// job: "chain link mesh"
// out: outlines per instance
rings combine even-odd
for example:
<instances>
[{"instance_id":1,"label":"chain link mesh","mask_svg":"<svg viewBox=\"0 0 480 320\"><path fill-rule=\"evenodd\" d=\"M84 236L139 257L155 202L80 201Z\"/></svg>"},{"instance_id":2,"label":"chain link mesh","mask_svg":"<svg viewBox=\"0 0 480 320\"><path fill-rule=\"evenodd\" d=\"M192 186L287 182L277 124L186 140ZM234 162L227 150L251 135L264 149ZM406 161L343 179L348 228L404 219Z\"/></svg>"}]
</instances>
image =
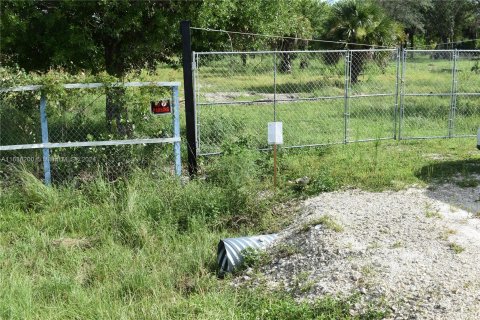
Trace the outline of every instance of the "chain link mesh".
<instances>
[{"instance_id":1,"label":"chain link mesh","mask_svg":"<svg viewBox=\"0 0 480 320\"><path fill-rule=\"evenodd\" d=\"M298 52L292 51L241 53L195 53L195 84L196 92L198 149L200 154L221 153L223 145L236 141L242 141L249 146L260 149L266 148L267 122L274 121L283 121L284 133L284 142L286 147L297 147L309 145L320 145L394 137L394 121L397 75L397 50L372 50L368 51L318 51Z\"/></svg>"},{"instance_id":2,"label":"chain link mesh","mask_svg":"<svg viewBox=\"0 0 480 320\"><path fill-rule=\"evenodd\" d=\"M342 98L344 94L343 85L344 81L345 57L344 52L304 52L292 54L281 52L274 54L276 61L276 120L283 122L285 146L296 146L335 143L341 142L344 120ZM260 137L266 140L266 134Z\"/></svg>"},{"instance_id":3,"label":"chain link mesh","mask_svg":"<svg viewBox=\"0 0 480 320\"><path fill-rule=\"evenodd\" d=\"M41 134L39 106L40 102L40 93L37 91L23 91L21 92L0 92L0 145L32 144L37 143L41 143Z\"/></svg>"},{"instance_id":4,"label":"chain link mesh","mask_svg":"<svg viewBox=\"0 0 480 320\"><path fill-rule=\"evenodd\" d=\"M467 136L474 136L480 123L480 51L432 50L403 51L374 49L368 50L245 52L213 53L194 53L194 72L196 113L197 149L199 154L221 153L228 144L239 143L251 148L267 149L267 122L283 121L285 148L395 138L401 139ZM170 116L155 116L150 113L150 102L172 97L169 89L152 86L142 87L110 87L82 89L62 89L46 93L49 142L53 143L172 137L172 120ZM150 169L156 172L173 172L173 154L171 145L150 144L144 145L61 148L50 148L52 180L57 183L88 180L100 175L112 180L126 176L137 168ZM42 92L37 91L0 92L0 146L42 143L39 106ZM41 148L0 152L0 173L7 182L12 170L24 167L39 177L43 177L43 158Z\"/></svg>"},{"instance_id":5,"label":"chain link mesh","mask_svg":"<svg viewBox=\"0 0 480 320\"><path fill-rule=\"evenodd\" d=\"M470 136L475 135L480 123L480 84L479 51L433 50L405 51L404 58L404 72L403 76L404 84L401 125L401 137L406 139L411 138L420 138Z\"/></svg>"},{"instance_id":6,"label":"chain link mesh","mask_svg":"<svg viewBox=\"0 0 480 320\"><path fill-rule=\"evenodd\" d=\"M452 88L453 52L449 51L430 51L414 51L404 52L404 59L403 63L404 73L404 87L402 108L401 133L402 138L444 137L448 137L449 116Z\"/></svg>"},{"instance_id":7,"label":"chain link mesh","mask_svg":"<svg viewBox=\"0 0 480 320\"><path fill-rule=\"evenodd\" d=\"M78 142L87 142L151 138L171 138L173 134L172 116L155 116L150 111L150 102L165 99L171 99L171 88L153 86L135 87L125 87L121 86L83 89L57 89L54 93L46 92L48 131L48 142L53 143ZM174 156L171 144L144 144L142 145L126 145L54 148L49 149L52 181L56 183L80 182L92 179L100 175L110 180L126 177L137 168L150 169L156 172L173 172ZM1 146L42 143L40 112L40 91L25 91L21 92L1 92L0 123L1 127L0 142ZM23 150L0 151L0 170L5 182L14 176L13 171L23 167L40 178L44 176L42 149L27 149Z\"/></svg>"},{"instance_id":8,"label":"chain link mesh","mask_svg":"<svg viewBox=\"0 0 480 320\"><path fill-rule=\"evenodd\" d=\"M395 118L397 95L398 74L397 73L399 57L397 51L387 50L373 50L369 51L350 51L350 68L348 78L349 82L348 105L347 142L353 142L366 140L391 139L395 137Z\"/></svg>"},{"instance_id":9,"label":"chain link mesh","mask_svg":"<svg viewBox=\"0 0 480 320\"><path fill-rule=\"evenodd\" d=\"M453 119L453 125L452 132L453 136L475 135L480 124L480 51L464 51L458 52L456 66L457 64L457 85L456 87L457 91L455 109L452 115Z\"/></svg>"},{"instance_id":10,"label":"chain link mesh","mask_svg":"<svg viewBox=\"0 0 480 320\"><path fill-rule=\"evenodd\" d=\"M385 139L429 138L474 135L479 125L480 73L479 51L431 50L408 51L374 49L368 50L244 52L195 53L194 58L196 67L194 71L197 115L198 154L220 153L226 143L241 142L250 147L261 149L266 148L267 122L276 120L283 122L285 147L295 147Z\"/></svg>"}]
</instances>

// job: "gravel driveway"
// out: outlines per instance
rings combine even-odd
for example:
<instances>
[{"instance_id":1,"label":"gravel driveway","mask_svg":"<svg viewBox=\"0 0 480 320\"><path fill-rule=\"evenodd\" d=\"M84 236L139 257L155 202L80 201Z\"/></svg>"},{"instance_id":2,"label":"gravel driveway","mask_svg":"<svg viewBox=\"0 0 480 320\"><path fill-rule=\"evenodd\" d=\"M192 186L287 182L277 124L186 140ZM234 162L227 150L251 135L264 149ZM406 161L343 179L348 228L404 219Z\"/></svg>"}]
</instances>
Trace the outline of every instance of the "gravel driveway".
<instances>
[{"instance_id":1,"label":"gravel driveway","mask_svg":"<svg viewBox=\"0 0 480 320\"><path fill-rule=\"evenodd\" d=\"M313 300L324 295L347 296L358 294L360 299L350 311L351 315L361 313L368 303L382 304L389 310L392 319L480 319L480 186L462 188L455 184L445 184L430 188L413 188L397 192L368 192L357 190L349 190L324 194L306 201L301 216L286 230L281 233L276 245L269 249L274 259L260 269L261 277L240 277L235 281L244 282L247 278L249 285L263 284L270 288L283 289L293 293L298 300Z\"/></svg>"}]
</instances>

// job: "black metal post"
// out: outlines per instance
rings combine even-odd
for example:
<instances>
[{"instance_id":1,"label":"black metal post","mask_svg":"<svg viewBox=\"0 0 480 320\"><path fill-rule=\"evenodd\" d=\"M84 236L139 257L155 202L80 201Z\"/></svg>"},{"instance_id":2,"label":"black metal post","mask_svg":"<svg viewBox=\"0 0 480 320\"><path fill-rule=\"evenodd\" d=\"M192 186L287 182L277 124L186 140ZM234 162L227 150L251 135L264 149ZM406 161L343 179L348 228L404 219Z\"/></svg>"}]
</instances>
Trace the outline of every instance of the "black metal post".
<instances>
[{"instance_id":1,"label":"black metal post","mask_svg":"<svg viewBox=\"0 0 480 320\"><path fill-rule=\"evenodd\" d=\"M188 155L188 170L191 177L197 174L196 130L194 98L193 85L192 62L191 37L190 30L190 21L182 21L180 27L181 31L183 52L182 56L183 66L184 88L186 124L186 131Z\"/></svg>"}]
</instances>

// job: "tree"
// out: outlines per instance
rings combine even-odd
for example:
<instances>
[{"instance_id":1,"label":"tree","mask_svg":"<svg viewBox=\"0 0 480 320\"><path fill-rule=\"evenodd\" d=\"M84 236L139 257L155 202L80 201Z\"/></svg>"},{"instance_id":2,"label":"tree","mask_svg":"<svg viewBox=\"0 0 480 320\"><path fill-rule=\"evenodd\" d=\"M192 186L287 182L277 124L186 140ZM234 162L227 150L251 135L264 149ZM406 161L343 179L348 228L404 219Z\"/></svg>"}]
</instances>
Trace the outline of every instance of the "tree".
<instances>
[{"instance_id":1,"label":"tree","mask_svg":"<svg viewBox=\"0 0 480 320\"><path fill-rule=\"evenodd\" d=\"M248 34L263 34L271 32L272 23L275 19L274 13L280 11L279 1L261 0L205 0L199 13L197 22L200 27L233 31L246 34L230 33L201 33L194 37L194 45L197 50L209 51L214 50L251 51L265 48L268 44L268 38ZM241 54L242 64L246 66L247 54Z\"/></svg>"},{"instance_id":2,"label":"tree","mask_svg":"<svg viewBox=\"0 0 480 320\"><path fill-rule=\"evenodd\" d=\"M426 16L427 12L431 9L433 5L432 0L405 0L401 1L381 0L377 0L380 5L390 17L399 22L404 26L404 31L408 38L408 42L413 50L414 46L414 40L417 33L423 34L425 32Z\"/></svg>"},{"instance_id":3,"label":"tree","mask_svg":"<svg viewBox=\"0 0 480 320\"><path fill-rule=\"evenodd\" d=\"M278 0L274 1L268 0L206 0L199 14L198 25L206 28L219 29L254 34L264 34L288 37L311 38L315 28L320 31L328 4L314 0ZM210 34L201 36L199 40L195 39L195 48L211 50L212 47L226 50L247 51L269 48L279 49L285 51L296 49L301 46L304 42L286 38L273 38L244 34L227 33L219 34ZM290 72L293 55L286 53L281 55L279 70L283 72ZM246 64L247 55L241 55L243 64Z\"/></svg>"},{"instance_id":4,"label":"tree","mask_svg":"<svg viewBox=\"0 0 480 320\"><path fill-rule=\"evenodd\" d=\"M391 46L398 42L402 33L401 27L385 14L381 8L374 1L348 0L343 0L333 4L331 14L326 23L326 38L335 41L344 41L350 44L341 45L345 48L363 48L374 47L375 45L386 46ZM350 79L352 84L357 83L359 75L363 69L365 63L368 58L368 53L357 52L351 56L351 72Z\"/></svg>"},{"instance_id":5,"label":"tree","mask_svg":"<svg viewBox=\"0 0 480 320\"><path fill-rule=\"evenodd\" d=\"M146 0L142 1L123 0L109 1L105 0L87 1L64 0L60 1L5 1L1 2L1 18L0 31L2 35L7 35L2 40L2 57L8 56L26 70L45 71L52 67L61 67L72 72L85 69L95 72L105 71L110 75L121 79L130 69L155 66L157 61L171 62L174 55L180 48L178 26L183 17L194 17L196 10L201 6L201 2L167 1ZM106 110L107 127L120 135L130 135L131 129L128 124L124 98L124 92L122 88L107 89Z\"/></svg>"},{"instance_id":6,"label":"tree","mask_svg":"<svg viewBox=\"0 0 480 320\"><path fill-rule=\"evenodd\" d=\"M426 26L426 36L428 41L433 42L439 42L444 44L440 47L446 48L446 43L454 42L463 38L464 34L472 36L478 33L478 25L480 13L480 2L476 0L444 0L440 1L434 1L431 9L426 13L426 17L430 23Z\"/></svg>"},{"instance_id":7,"label":"tree","mask_svg":"<svg viewBox=\"0 0 480 320\"><path fill-rule=\"evenodd\" d=\"M273 45L283 51L280 55L280 61L278 70L283 73L290 73L292 70L292 60L294 59L295 55L287 51L298 49L301 45L306 46L307 42L296 38L307 39L313 38L313 29L310 21L301 10L307 5L313 5L312 1L301 1L281 2L281 9L276 20L275 21L272 29L277 31L274 33L287 37L274 39Z\"/></svg>"}]
</instances>

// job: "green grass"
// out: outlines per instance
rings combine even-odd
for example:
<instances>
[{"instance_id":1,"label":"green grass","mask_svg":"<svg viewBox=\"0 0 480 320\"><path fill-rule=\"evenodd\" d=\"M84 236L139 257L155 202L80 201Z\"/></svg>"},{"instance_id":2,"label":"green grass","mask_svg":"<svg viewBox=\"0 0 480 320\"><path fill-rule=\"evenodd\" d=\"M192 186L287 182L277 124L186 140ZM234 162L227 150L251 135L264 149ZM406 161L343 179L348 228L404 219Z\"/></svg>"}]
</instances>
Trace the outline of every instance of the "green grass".
<instances>
[{"instance_id":1,"label":"green grass","mask_svg":"<svg viewBox=\"0 0 480 320\"><path fill-rule=\"evenodd\" d=\"M467 176L480 170L474 139L452 139L450 140L366 143L301 150L282 150L279 154L279 186L276 194L271 193L272 155L268 152L254 152L237 145L230 145L224 156L204 159L202 170L207 176L184 185L171 176L145 170L134 171L129 177L112 182L96 179L82 183L48 188L33 176L24 172L16 173L18 184L1 184L0 231L0 318L11 319L119 318L144 319L252 319L259 318L274 319L351 318L348 313L349 301L323 297L315 305L297 304L285 293L269 294L263 290L233 289L229 283L216 277L216 246L220 238L274 232L283 228L292 217L292 212L279 210L278 203L344 187L353 187L371 190L400 189L413 184L423 185L459 174ZM290 186L288 180L309 175L311 182L301 189ZM373 306L365 318L382 318L382 306ZM433 160L426 155L438 153L449 157L449 161Z\"/></svg>"},{"instance_id":2,"label":"green grass","mask_svg":"<svg viewBox=\"0 0 480 320\"><path fill-rule=\"evenodd\" d=\"M283 258L291 256L302 252L300 248L292 244L279 243L275 248L275 253L277 257Z\"/></svg>"},{"instance_id":3,"label":"green grass","mask_svg":"<svg viewBox=\"0 0 480 320\"><path fill-rule=\"evenodd\" d=\"M391 248L396 249L404 247L404 244L400 241L396 241L391 247Z\"/></svg>"},{"instance_id":4,"label":"green grass","mask_svg":"<svg viewBox=\"0 0 480 320\"><path fill-rule=\"evenodd\" d=\"M460 174L464 179L480 172L480 156L475 149L475 139L445 139L441 140L418 141L365 143L350 145L343 145L305 150L282 150L279 157L280 175L280 181L287 187L288 181L299 177L308 176L313 180L301 191L305 194L315 194L322 191L330 191L342 186L350 186L377 191L389 189L397 190L413 184L423 185L437 181L448 181L455 175ZM449 160L434 160L430 158L430 154L438 154L446 156Z\"/></svg>"},{"instance_id":5,"label":"green grass","mask_svg":"<svg viewBox=\"0 0 480 320\"><path fill-rule=\"evenodd\" d=\"M428 210L425 212L425 216L428 218L439 218L439 219L443 217L441 215L438 211Z\"/></svg>"},{"instance_id":6,"label":"green grass","mask_svg":"<svg viewBox=\"0 0 480 320\"><path fill-rule=\"evenodd\" d=\"M474 178L467 178L456 182L457 185L463 188L470 188L475 187L479 185L479 183L478 179Z\"/></svg>"},{"instance_id":7,"label":"green grass","mask_svg":"<svg viewBox=\"0 0 480 320\"><path fill-rule=\"evenodd\" d=\"M167 177L152 179L142 172L127 182L114 185L99 180L78 190L70 188L48 188L29 174L20 173L23 182L19 187L2 190L2 207L0 228L1 268L0 318L27 318L50 319L79 318L87 319L120 318L144 319L153 318L169 319L220 318L233 313L239 300L227 284L217 280L215 273L215 250L218 239L228 234L225 220L222 227L216 225L222 217L227 219L232 208L225 207L229 202L223 199L228 193L218 187L197 182L182 186L177 180ZM60 245L54 241L65 237L76 239L87 239L92 244L86 247Z\"/></svg>"},{"instance_id":8,"label":"green grass","mask_svg":"<svg viewBox=\"0 0 480 320\"><path fill-rule=\"evenodd\" d=\"M451 249L454 253L459 254L463 252L464 250L465 252L465 248L460 245L459 245L455 243L450 243L449 245Z\"/></svg>"}]
</instances>

